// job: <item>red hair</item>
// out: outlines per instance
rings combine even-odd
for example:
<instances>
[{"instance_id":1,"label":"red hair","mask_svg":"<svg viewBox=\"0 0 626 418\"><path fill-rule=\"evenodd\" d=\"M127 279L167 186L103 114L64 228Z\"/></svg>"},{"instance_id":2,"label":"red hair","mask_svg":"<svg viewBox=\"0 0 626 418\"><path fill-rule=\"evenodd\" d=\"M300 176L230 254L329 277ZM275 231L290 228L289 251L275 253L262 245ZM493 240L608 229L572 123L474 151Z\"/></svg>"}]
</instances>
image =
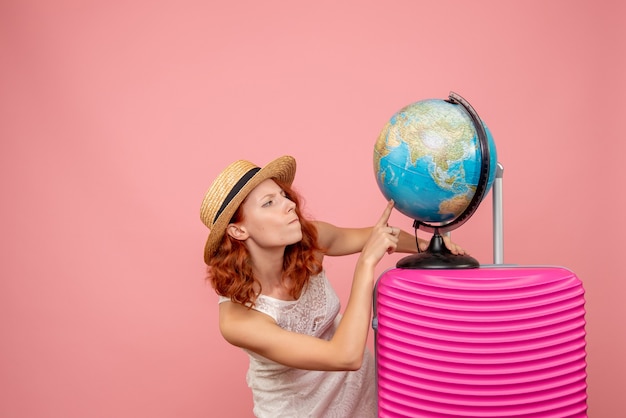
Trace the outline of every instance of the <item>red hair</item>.
<instances>
[{"instance_id":1,"label":"red hair","mask_svg":"<svg viewBox=\"0 0 626 418\"><path fill-rule=\"evenodd\" d=\"M207 278L211 283L217 294L229 298L233 301L253 308L256 299L261 290L261 284L253 275L249 252L243 242L232 238L226 232L215 254L210 258L207 270ZM299 298L302 290L307 284L310 277L323 271L320 255L323 251L318 242L318 233L315 225L304 217L301 212L300 205L301 198L290 186L273 179L283 190L288 198L296 204L295 210L300 220L302 231L302 240L286 247L284 257L282 278L284 283L286 278L290 278L290 295L295 299ZM230 222L235 223L243 220L243 214L242 205L240 205Z\"/></svg>"}]
</instances>

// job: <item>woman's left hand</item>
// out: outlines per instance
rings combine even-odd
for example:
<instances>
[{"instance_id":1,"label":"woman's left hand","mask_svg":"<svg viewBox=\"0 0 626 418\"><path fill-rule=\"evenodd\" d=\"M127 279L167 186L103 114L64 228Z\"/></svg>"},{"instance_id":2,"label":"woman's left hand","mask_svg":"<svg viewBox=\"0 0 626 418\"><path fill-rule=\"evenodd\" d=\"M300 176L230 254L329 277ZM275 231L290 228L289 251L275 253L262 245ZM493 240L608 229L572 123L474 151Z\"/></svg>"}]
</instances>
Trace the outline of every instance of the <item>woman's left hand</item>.
<instances>
[{"instance_id":1,"label":"woman's left hand","mask_svg":"<svg viewBox=\"0 0 626 418\"><path fill-rule=\"evenodd\" d=\"M451 241L450 237L446 235L443 235L443 240L445 245L453 254L458 255L464 255L468 254L465 249Z\"/></svg>"}]
</instances>

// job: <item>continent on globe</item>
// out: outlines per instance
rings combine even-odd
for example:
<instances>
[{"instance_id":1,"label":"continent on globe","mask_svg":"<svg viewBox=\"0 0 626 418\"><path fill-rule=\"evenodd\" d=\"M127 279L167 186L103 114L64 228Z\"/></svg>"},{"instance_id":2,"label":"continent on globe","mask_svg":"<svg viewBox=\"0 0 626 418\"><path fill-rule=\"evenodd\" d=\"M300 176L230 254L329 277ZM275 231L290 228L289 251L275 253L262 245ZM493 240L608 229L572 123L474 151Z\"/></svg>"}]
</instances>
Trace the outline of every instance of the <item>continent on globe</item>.
<instances>
[{"instance_id":1,"label":"continent on globe","mask_svg":"<svg viewBox=\"0 0 626 418\"><path fill-rule=\"evenodd\" d=\"M470 199L466 196L456 196L451 199L442 201L439 207L439 211L442 215L445 214L451 214L455 217L459 216L465 209L470 203Z\"/></svg>"}]
</instances>

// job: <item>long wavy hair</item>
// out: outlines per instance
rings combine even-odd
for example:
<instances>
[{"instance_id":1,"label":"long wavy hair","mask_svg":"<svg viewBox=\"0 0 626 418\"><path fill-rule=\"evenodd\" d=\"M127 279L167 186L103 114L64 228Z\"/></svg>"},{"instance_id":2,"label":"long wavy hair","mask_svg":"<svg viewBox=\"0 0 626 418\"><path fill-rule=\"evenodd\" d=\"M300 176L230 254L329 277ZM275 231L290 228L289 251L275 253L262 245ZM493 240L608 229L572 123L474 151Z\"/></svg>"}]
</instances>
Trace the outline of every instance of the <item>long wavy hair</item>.
<instances>
[{"instance_id":1,"label":"long wavy hair","mask_svg":"<svg viewBox=\"0 0 626 418\"><path fill-rule=\"evenodd\" d=\"M249 252L243 242L233 238L225 232L217 252L210 258L207 270L207 279L218 294L250 308L254 307L256 299L261 292L261 284L254 276ZM300 205L301 197L288 185L273 179L283 190L288 198L296 204L295 209L300 221L302 232L302 240L286 247L283 262L282 280L290 279L290 294L294 299L298 299L303 289L308 283L311 276L320 273L322 269L321 255L324 250L318 245L318 233L314 224L303 216ZM230 222L235 223L243 220L242 203L233 216Z\"/></svg>"}]
</instances>

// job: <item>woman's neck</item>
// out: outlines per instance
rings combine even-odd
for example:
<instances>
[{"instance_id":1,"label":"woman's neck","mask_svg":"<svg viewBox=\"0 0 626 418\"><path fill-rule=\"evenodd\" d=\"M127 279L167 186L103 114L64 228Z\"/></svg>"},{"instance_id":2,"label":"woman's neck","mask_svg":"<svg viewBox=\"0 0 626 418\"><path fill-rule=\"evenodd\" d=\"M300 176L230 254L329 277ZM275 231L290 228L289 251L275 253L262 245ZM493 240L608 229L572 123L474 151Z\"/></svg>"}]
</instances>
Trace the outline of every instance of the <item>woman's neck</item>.
<instances>
[{"instance_id":1,"label":"woman's neck","mask_svg":"<svg viewBox=\"0 0 626 418\"><path fill-rule=\"evenodd\" d=\"M253 273L261 285L261 293L268 296L283 300L294 300L294 299L290 292L289 279L283 280L283 257L281 253L281 257L264 257L259 261L258 257L253 257Z\"/></svg>"}]
</instances>

